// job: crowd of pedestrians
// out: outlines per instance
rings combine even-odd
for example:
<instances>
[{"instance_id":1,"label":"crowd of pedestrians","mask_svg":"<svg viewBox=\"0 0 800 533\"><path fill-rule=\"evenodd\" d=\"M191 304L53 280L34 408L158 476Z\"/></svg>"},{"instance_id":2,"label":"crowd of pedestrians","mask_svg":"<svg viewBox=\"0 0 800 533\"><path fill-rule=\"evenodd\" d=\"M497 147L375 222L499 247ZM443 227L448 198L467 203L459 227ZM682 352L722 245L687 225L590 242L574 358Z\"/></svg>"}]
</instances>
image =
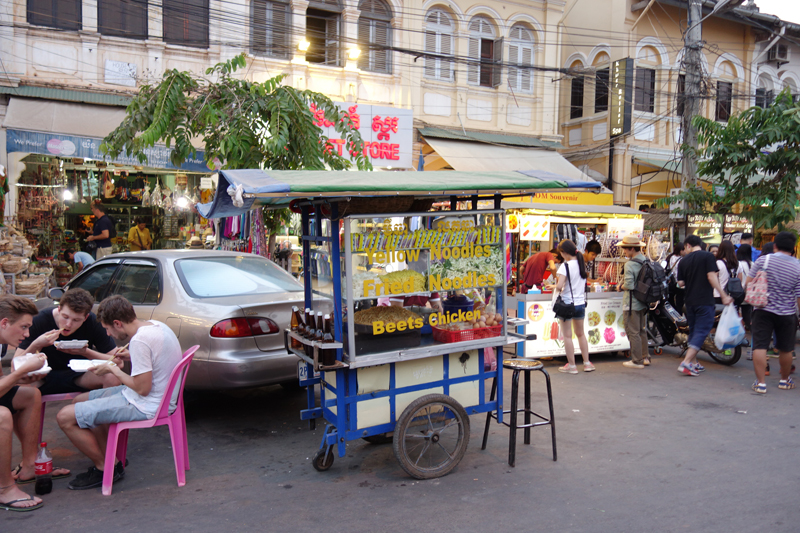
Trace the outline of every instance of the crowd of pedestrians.
<instances>
[{"instance_id":1,"label":"crowd of pedestrians","mask_svg":"<svg viewBox=\"0 0 800 533\"><path fill-rule=\"evenodd\" d=\"M780 232L773 242L766 243L759 252L752 245L752 234L744 234L738 247L727 240L718 245L707 246L698 235L689 235L682 245L677 245L666 261L665 269L669 290L668 301L674 308L685 315L689 331L684 357L678 367L679 374L695 377L706 370L696 357L711 338L722 306L734 304L741 317L744 328L753 334L748 359L752 360L756 379L751 389L763 395L767 390L765 376L770 376L766 352L773 346L780 363L780 378L777 388L783 390L795 388L793 362L800 305L800 261L795 256L797 238L792 232ZM584 329L587 271L585 254L580 253L572 241L564 240L552 251L540 253L529 258L526 281L533 285L549 270L555 270L557 282L554 296L560 296L564 303L574 305L572 317L558 316L568 363L557 370L564 373L577 374L574 338L580 350L585 373L596 369L590 361ZM643 267L647 260L642 253L643 243L633 236L626 236L618 245L628 260L624 265L622 279L624 328L630 343L630 360L623 363L626 368L643 369L651 364L646 327L649 306L633 296ZM761 272L765 274L768 290L764 307L755 308L743 299L747 289Z\"/></svg>"}]
</instances>

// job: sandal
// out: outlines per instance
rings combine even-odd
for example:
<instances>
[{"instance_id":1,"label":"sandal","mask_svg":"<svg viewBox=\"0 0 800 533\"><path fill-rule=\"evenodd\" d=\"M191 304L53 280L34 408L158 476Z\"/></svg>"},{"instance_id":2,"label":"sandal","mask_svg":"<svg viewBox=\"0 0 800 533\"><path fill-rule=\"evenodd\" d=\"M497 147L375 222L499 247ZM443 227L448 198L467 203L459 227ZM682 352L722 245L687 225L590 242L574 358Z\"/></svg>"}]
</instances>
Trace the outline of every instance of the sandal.
<instances>
[{"instance_id":1,"label":"sandal","mask_svg":"<svg viewBox=\"0 0 800 533\"><path fill-rule=\"evenodd\" d=\"M778 388L782 390L787 390L794 389L796 385L795 384L795 383L791 377L790 377L785 380L780 380L779 385L778 383Z\"/></svg>"},{"instance_id":2,"label":"sandal","mask_svg":"<svg viewBox=\"0 0 800 533\"><path fill-rule=\"evenodd\" d=\"M17 477L21 471L22 465L18 464L12 471L12 475L15 479L17 485L24 485L28 484L35 483L35 475L33 478L22 480ZM65 470L69 473L65 474L53 475L51 476L53 480L62 479L67 478L71 476L71 472L67 469L62 467L57 467L53 466L53 473L57 470Z\"/></svg>"},{"instance_id":3,"label":"sandal","mask_svg":"<svg viewBox=\"0 0 800 533\"><path fill-rule=\"evenodd\" d=\"M559 372L571 374L578 374L577 366L573 365L572 366L567 363L567 364L562 367L559 367L558 370Z\"/></svg>"},{"instance_id":4,"label":"sandal","mask_svg":"<svg viewBox=\"0 0 800 533\"><path fill-rule=\"evenodd\" d=\"M0 502L0 510L5 510L15 512L27 512L35 510L41 508L43 505L43 501L35 505L27 507L16 507L12 504L30 501L35 501L32 496L27 498L19 499L10 501L4 503Z\"/></svg>"},{"instance_id":5,"label":"sandal","mask_svg":"<svg viewBox=\"0 0 800 533\"><path fill-rule=\"evenodd\" d=\"M766 394L767 392L767 388L765 383L763 383L759 384L758 382L754 382L751 388L757 393L762 394Z\"/></svg>"}]
</instances>

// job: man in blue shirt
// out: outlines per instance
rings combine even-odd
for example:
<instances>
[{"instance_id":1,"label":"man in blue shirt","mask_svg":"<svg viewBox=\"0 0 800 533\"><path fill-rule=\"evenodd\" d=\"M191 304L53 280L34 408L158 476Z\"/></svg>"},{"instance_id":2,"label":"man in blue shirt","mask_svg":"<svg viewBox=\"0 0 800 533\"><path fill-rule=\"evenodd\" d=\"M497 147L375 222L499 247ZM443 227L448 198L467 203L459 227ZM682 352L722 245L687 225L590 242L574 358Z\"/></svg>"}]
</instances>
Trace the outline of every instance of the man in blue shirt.
<instances>
[{"instance_id":1,"label":"man in blue shirt","mask_svg":"<svg viewBox=\"0 0 800 533\"><path fill-rule=\"evenodd\" d=\"M111 239L113 232L113 224L110 219L106 214L106 208L99 200L95 200L91 206L91 210L96 220L93 229L93 234L85 240L93 242L97 245L96 256L98 260L112 253L112 246Z\"/></svg>"},{"instance_id":2,"label":"man in blue shirt","mask_svg":"<svg viewBox=\"0 0 800 533\"><path fill-rule=\"evenodd\" d=\"M75 252L72 248L64 250L64 260L69 263L75 262L76 267L75 273L78 273L95 261L90 254L81 251Z\"/></svg>"},{"instance_id":3,"label":"man in blue shirt","mask_svg":"<svg viewBox=\"0 0 800 533\"><path fill-rule=\"evenodd\" d=\"M753 245L753 234L749 233L743 233L740 240L740 244L750 244L752 251L752 256L751 261L755 262L761 254L761 251L757 250Z\"/></svg>"}]
</instances>

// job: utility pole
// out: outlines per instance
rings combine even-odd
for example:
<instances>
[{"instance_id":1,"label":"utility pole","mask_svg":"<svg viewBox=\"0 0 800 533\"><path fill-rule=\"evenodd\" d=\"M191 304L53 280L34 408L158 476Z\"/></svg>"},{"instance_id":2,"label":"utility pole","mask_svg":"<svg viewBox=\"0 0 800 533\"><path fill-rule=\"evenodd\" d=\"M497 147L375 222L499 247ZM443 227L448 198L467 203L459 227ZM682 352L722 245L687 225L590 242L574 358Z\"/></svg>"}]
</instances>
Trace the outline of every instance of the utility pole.
<instances>
[{"instance_id":1,"label":"utility pole","mask_svg":"<svg viewBox=\"0 0 800 533\"><path fill-rule=\"evenodd\" d=\"M702 16L702 0L688 0L688 18L687 31L684 38L685 42L684 62L685 66L684 105L682 120L682 131L684 144L682 166L682 188L697 184L697 132L692 123L693 117L700 114L700 91L702 79L702 66L701 62L702 38L701 20Z\"/></svg>"}]
</instances>

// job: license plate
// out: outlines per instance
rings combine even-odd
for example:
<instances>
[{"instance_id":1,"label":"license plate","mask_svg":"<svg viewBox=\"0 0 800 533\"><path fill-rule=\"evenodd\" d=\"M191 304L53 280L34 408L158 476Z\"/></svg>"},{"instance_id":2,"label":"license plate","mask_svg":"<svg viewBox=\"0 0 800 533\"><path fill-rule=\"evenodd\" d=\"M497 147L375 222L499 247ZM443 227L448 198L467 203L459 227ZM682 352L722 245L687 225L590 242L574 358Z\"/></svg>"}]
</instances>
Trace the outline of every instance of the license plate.
<instances>
[{"instance_id":1,"label":"license plate","mask_svg":"<svg viewBox=\"0 0 800 533\"><path fill-rule=\"evenodd\" d=\"M310 379L308 373L308 365L305 361L301 360L298 363L298 377L300 381L302 381ZM320 377L320 373L315 371L314 376L316 378Z\"/></svg>"}]
</instances>

